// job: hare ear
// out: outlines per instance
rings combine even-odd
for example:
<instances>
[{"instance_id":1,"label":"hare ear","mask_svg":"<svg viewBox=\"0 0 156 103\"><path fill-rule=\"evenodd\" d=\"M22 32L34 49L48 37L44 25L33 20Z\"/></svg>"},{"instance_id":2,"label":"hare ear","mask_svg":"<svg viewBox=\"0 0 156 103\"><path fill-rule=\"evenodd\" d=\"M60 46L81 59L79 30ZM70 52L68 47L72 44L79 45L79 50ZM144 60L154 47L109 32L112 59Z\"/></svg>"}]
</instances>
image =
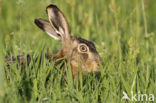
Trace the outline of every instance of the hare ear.
<instances>
[{"instance_id":1,"label":"hare ear","mask_svg":"<svg viewBox=\"0 0 156 103\"><path fill-rule=\"evenodd\" d=\"M55 30L57 33L61 34L61 36L65 39L70 39L70 29L66 19L63 14L59 9L60 8L56 8L58 7L52 4L48 6L47 5L46 11L48 15L49 19L50 22L52 26Z\"/></svg>"},{"instance_id":2,"label":"hare ear","mask_svg":"<svg viewBox=\"0 0 156 103\"><path fill-rule=\"evenodd\" d=\"M34 21L36 25L50 36L55 39L58 40L62 39L60 34L56 33L55 31L52 27L49 21L45 20L41 18L37 18L39 19L35 19Z\"/></svg>"}]
</instances>

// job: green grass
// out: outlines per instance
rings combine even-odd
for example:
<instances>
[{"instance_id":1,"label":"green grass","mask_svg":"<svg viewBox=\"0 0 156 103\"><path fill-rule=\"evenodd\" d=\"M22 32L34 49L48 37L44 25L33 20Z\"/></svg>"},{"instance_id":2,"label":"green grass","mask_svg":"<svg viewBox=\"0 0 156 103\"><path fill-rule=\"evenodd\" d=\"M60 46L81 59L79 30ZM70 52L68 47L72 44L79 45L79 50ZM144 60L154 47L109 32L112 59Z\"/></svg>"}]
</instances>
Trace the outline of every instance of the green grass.
<instances>
[{"instance_id":1,"label":"green grass","mask_svg":"<svg viewBox=\"0 0 156 103\"><path fill-rule=\"evenodd\" d=\"M23 103L28 102L33 103L38 102L49 103L53 103L57 102L61 103L73 103L77 102L82 103L121 103L119 102L128 103L133 101L121 101L123 90L131 97L131 91L137 94L140 90L140 93L154 94L156 96L156 53L156 23L155 19L156 15L156 1L151 0L149 2L142 0L72 0L20 0L0 0L0 52L1 50L0 59L0 103L16 103L21 102ZM30 66L25 67L24 69L15 65L11 65L11 70L7 69L4 62L4 55L15 56L21 54L34 54L34 56L38 56L43 55L48 52L54 54L60 49L61 45L60 41L55 41L34 25L34 19L40 17L48 19L44 9L51 3L56 4L64 13L70 25L72 33L76 36L80 36L95 43L98 51L100 54L104 62L104 67L100 66L101 74L98 76L94 74L89 74L84 78L80 78L80 80L72 79L70 66L66 67L67 75L65 79L64 74L58 67L54 67L54 63L50 63L44 58L41 63L32 61ZM7 77L5 73L5 72L7 72Z\"/></svg>"}]
</instances>

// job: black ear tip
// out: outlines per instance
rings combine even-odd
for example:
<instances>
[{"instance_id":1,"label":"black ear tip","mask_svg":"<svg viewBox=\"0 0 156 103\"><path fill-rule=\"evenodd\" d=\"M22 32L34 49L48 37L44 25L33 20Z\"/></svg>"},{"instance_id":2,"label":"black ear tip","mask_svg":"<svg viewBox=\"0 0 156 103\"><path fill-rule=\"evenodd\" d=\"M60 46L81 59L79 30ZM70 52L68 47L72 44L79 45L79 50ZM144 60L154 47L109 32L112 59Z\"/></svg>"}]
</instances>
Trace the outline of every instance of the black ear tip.
<instances>
[{"instance_id":1,"label":"black ear tip","mask_svg":"<svg viewBox=\"0 0 156 103\"><path fill-rule=\"evenodd\" d=\"M38 20L40 19L35 19L34 22L39 28L44 29L43 26L43 24Z\"/></svg>"},{"instance_id":2,"label":"black ear tip","mask_svg":"<svg viewBox=\"0 0 156 103\"><path fill-rule=\"evenodd\" d=\"M41 25L40 21L37 19L35 19L34 22L37 26Z\"/></svg>"},{"instance_id":3,"label":"black ear tip","mask_svg":"<svg viewBox=\"0 0 156 103\"><path fill-rule=\"evenodd\" d=\"M57 8L57 6L53 4L51 4L46 7L48 8Z\"/></svg>"},{"instance_id":4,"label":"black ear tip","mask_svg":"<svg viewBox=\"0 0 156 103\"><path fill-rule=\"evenodd\" d=\"M46 7L46 14L47 12L48 7L49 8L58 9L58 7L56 5L52 4L51 4Z\"/></svg>"},{"instance_id":5,"label":"black ear tip","mask_svg":"<svg viewBox=\"0 0 156 103\"><path fill-rule=\"evenodd\" d=\"M37 24L38 23L38 19L34 19L34 23Z\"/></svg>"}]
</instances>

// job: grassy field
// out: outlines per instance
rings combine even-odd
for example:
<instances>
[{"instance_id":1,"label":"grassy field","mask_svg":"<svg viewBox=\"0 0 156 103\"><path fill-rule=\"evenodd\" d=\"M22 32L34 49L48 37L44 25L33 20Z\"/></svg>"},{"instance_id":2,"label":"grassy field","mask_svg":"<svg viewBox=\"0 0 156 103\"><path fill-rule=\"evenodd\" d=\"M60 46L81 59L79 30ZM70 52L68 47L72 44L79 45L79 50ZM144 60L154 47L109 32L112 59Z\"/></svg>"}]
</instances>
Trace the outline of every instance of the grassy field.
<instances>
[{"instance_id":1,"label":"grassy field","mask_svg":"<svg viewBox=\"0 0 156 103\"><path fill-rule=\"evenodd\" d=\"M65 0L0 0L0 103L34 103L38 102L49 103L53 103L57 102L62 103L121 103L137 102L135 101L121 100L124 90L131 98L132 92L135 94L154 94L156 100L156 32L156 19L155 21L156 13L156 0ZM95 43L98 51L104 62L104 66L100 68L100 75L90 74L83 78L72 80L70 65L66 68L67 76L65 79L63 72L58 67L54 67L54 63L50 63L47 65L48 61L44 58L41 63L32 61L30 66L25 67L24 69L13 64L11 66L11 70L8 70L5 65L4 58L5 55L12 56L16 56L20 54L33 54L36 56L41 56L48 52L54 54L60 49L61 45L60 41L55 41L34 25L34 19L40 17L48 19L44 9L51 3L56 4L64 13L70 25L73 35L82 37ZM146 102L145 100L141 102ZM148 102L152 103L148 100Z\"/></svg>"}]
</instances>

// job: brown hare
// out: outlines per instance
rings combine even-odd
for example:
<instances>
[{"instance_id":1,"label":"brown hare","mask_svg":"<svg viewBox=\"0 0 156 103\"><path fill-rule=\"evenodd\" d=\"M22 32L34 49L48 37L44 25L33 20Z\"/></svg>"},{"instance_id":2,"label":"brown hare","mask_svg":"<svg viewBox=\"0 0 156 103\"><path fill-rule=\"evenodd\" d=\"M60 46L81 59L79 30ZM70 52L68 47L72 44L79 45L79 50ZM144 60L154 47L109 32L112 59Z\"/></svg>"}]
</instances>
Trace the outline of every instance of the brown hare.
<instances>
[{"instance_id":1,"label":"brown hare","mask_svg":"<svg viewBox=\"0 0 156 103\"><path fill-rule=\"evenodd\" d=\"M84 39L80 37L76 37L71 35L70 28L67 21L65 17L58 7L56 5L50 4L51 5L47 6L46 10L49 20L45 20L41 18L39 18L35 19L35 24L46 33L53 38L57 40L61 40L62 42L62 47L60 51L56 54L54 56L55 60L56 59L64 57L66 60L66 62L70 61L73 75L75 77L77 73L79 65L83 72L99 72L99 69L100 57L98 53L94 44L90 41Z\"/></svg>"},{"instance_id":2,"label":"brown hare","mask_svg":"<svg viewBox=\"0 0 156 103\"><path fill-rule=\"evenodd\" d=\"M82 74L84 74L83 72L89 72L89 73L93 72L97 72L101 71L99 69L100 57L93 42L86 40L80 37L76 37L71 35L70 29L67 21L65 17L58 7L56 5L50 4L51 5L47 6L46 10L49 20L41 19L43 18L38 18L34 20L35 24L46 33L53 38L57 40L61 40L62 42L62 47L60 51L56 54L52 56L53 55L46 55L47 60L48 59L53 58L52 60L54 60L56 64L56 65L60 63L60 61L56 61L60 58L65 58L66 63L67 62L70 62L72 70L72 73L74 78L77 76L78 68L81 68L82 72ZM31 59L30 56L30 55L27 55L27 59L29 63ZM23 56L19 56L19 58L17 56L17 60L19 59L22 58L23 60ZM6 58L8 59L9 62L10 60L10 58ZM22 60L21 60L22 62L24 61ZM62 67L64 67L63 65Z\"/></svg>"}]
</instances>

